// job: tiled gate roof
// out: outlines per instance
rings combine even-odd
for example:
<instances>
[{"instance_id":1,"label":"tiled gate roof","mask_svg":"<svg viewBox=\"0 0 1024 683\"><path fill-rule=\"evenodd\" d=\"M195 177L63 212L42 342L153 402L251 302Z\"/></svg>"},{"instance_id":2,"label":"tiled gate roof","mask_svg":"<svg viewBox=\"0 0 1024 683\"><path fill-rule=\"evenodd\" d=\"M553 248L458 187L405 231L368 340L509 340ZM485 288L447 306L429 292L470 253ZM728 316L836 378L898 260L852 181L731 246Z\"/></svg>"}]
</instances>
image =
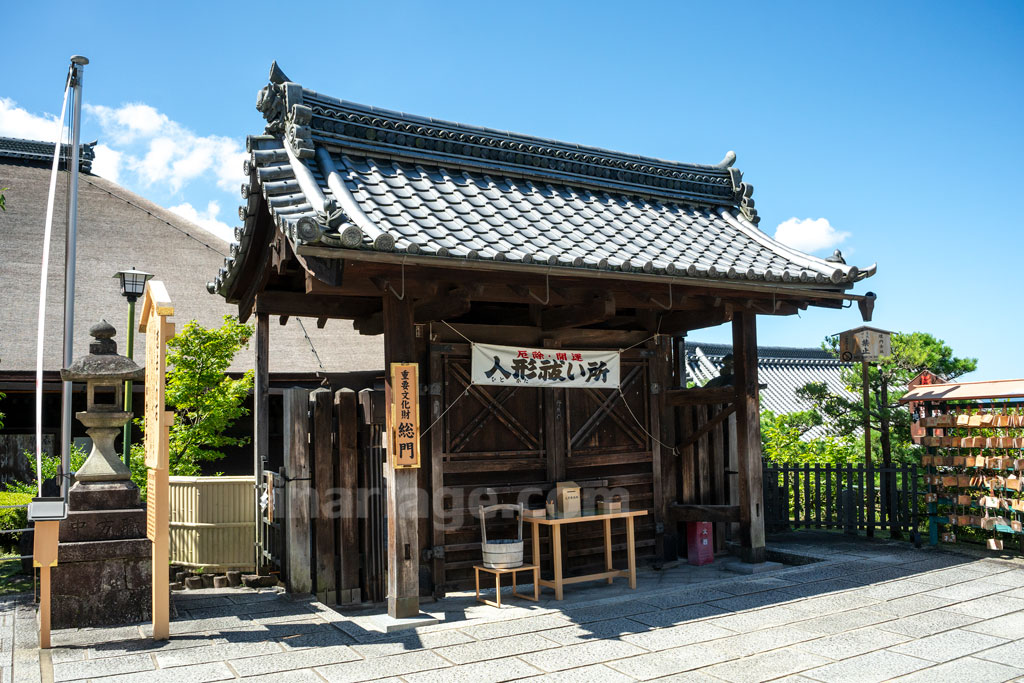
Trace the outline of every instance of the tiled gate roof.
<instances>
[{"instance_id":1,"label":"tiled gate roof","mask_svg":"<svg viewBox=\"0 0 1024 683\"><path fill-rule=\"evenodd\" d=\"M242 188L241 227L235 231L240 244L210 287L226 295L238 261L242 260L261 200L293 244L435 256L441 259L474 259L569 268L651 273L679 277L794 283L840 291L875 272L806 255L773 240L758 229L751 186L743 182L731 152L716 165L681 164L388 111L327 97L289 81L274 65L270 84L259 93L258 108L268 121L265 134L248 138L247 182Z\"/></svg>"}]
</instances>

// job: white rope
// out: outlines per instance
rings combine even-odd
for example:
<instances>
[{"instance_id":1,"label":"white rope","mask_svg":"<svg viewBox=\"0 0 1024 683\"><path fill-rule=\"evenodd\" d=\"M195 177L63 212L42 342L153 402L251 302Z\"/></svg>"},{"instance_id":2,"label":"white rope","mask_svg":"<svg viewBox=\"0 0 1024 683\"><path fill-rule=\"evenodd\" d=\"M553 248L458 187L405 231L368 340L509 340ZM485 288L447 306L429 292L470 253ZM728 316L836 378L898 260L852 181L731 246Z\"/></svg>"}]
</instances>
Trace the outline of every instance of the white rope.
<instances>
[{"instance_id":1,"label":"white rope","mask_svg":"<svg viewBox=\"0 0 1024 683\"><path fill-rule=\"evenodd\" d=\"M471 344L475 343L471 340L464 334L446 321L442 320L441 322L448 326L449 328L464 339Z\"/></svg>"},{"instance_id":2,"label":"white rope","mask_svg":"<svg viewBox=\"0 0 1024 683\"><path fill-rule=\"evenodd\" d=\"M42 441L43 365L45 313L49 258L57 175L63 135L63 123L71 84L70 74L67 82L60 114L50 181L45 219L44 238L40 282L40 292L37 334L36 375L36 463L38 494L42 497L43 482L42 473ZM78 154L78 150L70 150L70 154ZM70 435L62 435L62 439L66 439Z\"/></svg>"},{"instance_id":3,"label":"white rope","mask_svg":"<svg viewBox=\"0 0 1024 683\"><path fill-rule=\"evenodd\" d=\"M474 386L471 382L466 388L464 392L443 411L428 427L428 428L421 433L421 438L427 434L444 416L447 412L459 402L470 390Z\"/></svg>"},{"instance_id":4,"label":"white rope","mask_svg":"<svg viewBox=\"0 0 1024 683\"><path fill-rule=\"evenodd\" d=\"M679 455L678 449L674 446L664 443L648 431L635 415L630 407L626 398L622 391L621 387L618 387L617 390L621 398L623 404L636 423L645 434L655 442L664 448L668 449L676 455Z\"/></svg>"}]
</instances>

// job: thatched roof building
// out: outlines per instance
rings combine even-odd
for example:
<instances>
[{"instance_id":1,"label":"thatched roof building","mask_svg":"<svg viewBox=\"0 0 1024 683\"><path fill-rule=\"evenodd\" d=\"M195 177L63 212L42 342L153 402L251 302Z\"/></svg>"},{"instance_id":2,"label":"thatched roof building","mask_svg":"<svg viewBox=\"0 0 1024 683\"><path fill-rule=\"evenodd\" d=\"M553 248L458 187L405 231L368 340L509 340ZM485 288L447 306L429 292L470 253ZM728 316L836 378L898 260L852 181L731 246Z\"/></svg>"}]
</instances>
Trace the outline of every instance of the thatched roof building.
<instances>
[{"instance_id":1,"label":"thatched roof building","mask_svg":"<svg viewBox=\"0 0 1024 683\"><path fill-rule=\"evenodd\" d=\"M75 350L87 349L89 326L105 318L118 329L117 341L124 345L127 308L112 277L115 272L133 267L152 273L165 283L176 309L175 321L181 326L192 318L207 326L218 326L226 314L237 313L237 308L206 292L206 282L229 254L229 245L191 222L118 185L90 173L93 143L80 147L80 169L75 318ZM53 144L0 137L0 187L6 187L7 210L0 213L0 288L6 299L0 309L0 375L10 382L12 373L34 372L39 280L46 203ZM383 368L381 339L358 336L349 322L336 321L320 330L314 322L294 318L275 330L270 373L282 374L378 370ZM62 163L55 206L47 302L45 370L57 371L61 363L63 304L64 225L67 172ZM231 370L240 371L253 367L251 354L241 353ZM138 336L136 350L144 349L144 335Z\"/></svg>"}]
</instances>

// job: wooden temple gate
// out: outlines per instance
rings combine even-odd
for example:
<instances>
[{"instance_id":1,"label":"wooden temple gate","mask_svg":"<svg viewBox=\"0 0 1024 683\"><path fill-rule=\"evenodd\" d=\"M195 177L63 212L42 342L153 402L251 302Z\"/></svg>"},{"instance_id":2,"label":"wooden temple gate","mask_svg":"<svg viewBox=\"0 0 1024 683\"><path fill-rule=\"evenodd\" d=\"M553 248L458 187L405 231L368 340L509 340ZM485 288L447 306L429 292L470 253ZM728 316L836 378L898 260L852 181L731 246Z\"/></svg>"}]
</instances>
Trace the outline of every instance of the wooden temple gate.
<instances>
[{"instance_id":1,"label":"wooden temple gate","mask_svg":"<svg viewBox=\"0 0 1024 683\"><path fill-rule=\"evenodd\" d=\"M257 104L267 121L266 134L249 137L237 241L209 289L237 306L242 321L256 315L256 459L265 458L268 440L267 379L270 317L314 317L320 327L347 319L361 335L384 335L383 410L364 408L358 429L341 426L358 420L354 394L341 410L331 395L315 399L311 427L308 395L285 400L285 460L312 449L316 456L287 466L289 488L311 480L319 495L315 506L289 493L285 528L298 532L313 525L319 549L336 539L333 564L315 554L317 576L339 576L339 567L360 565L361 598L386 598L391 617L416 616L419 596L464 586L480 553L475 504L516 500L531 491L541 498L559 480L623 493L629 507L647 510L638 530L640 556L651 563L679 558L681 523L708 520L731 532L744 561L765 560L757 378L756 315L793 315L810 306L838 309L856 299L868 321L874 297L845 291L875 271L847 265L838 255L827 261L792 250L760 232L749 186L729 154L717 165L681 164L408 115L331 98L291 82L275 63ZM621 386L610 389L472 385L467 351L474 342L529 348L621 351ZM732 323L736 371L726 387L686 389L675 346L689 331ZM420 468L404 468L408 452L384 453L380 444L396 421L390 413L396 391L390 371L393 362L419 373L419 439L395 432L404 447L421 450ZM320 489L328 479L343 492L384 484L385 496L372 505L345 504L341 521L328 521ZM569 571L582 571L598 559L598 537L579 524L566 538ZM350 588L337 588L338 600L354 598ZM312 540L297 550L310 554Z\"/></svg>"}]
</instances>

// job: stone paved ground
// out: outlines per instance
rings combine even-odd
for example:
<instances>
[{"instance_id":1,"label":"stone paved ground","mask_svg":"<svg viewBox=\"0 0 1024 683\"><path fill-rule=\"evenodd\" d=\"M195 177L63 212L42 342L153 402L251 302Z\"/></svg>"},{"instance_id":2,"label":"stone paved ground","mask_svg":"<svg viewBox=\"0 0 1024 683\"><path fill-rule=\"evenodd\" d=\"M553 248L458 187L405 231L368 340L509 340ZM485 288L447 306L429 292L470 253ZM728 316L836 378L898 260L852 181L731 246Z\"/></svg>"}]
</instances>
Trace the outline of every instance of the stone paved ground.
<instances>
[{"instance_id":1,"label":"stone paved ground","mask_svg":"<svg viewBox=\"0 0 1024 683\"><path fill-rule=\"evenodd\" d=\"M240 678L288 683L307 681L553 681L621 681L658 679L739 682L769 680L866 681L1024 680L1024 564L913 548L906 544L854 541L834 536L793 534L775 547L825 560L748 577L724 571L721 560L709 567L643 571L638 591L629 591L622 582L573 587L561 604L548 597L538 605L510 600L516 606L497 611L461 594L424 607L442 620L439 624L393 635L368 630L366 614L341 615L313 601L242 589L208 590L175 594L177 612L170 641L156 644L145 638L145 626L55 631L53 649L40 656L35 648L33 609L23 598L0 602L3 681L216 681Z\"/></svg>"}]
</instances>

